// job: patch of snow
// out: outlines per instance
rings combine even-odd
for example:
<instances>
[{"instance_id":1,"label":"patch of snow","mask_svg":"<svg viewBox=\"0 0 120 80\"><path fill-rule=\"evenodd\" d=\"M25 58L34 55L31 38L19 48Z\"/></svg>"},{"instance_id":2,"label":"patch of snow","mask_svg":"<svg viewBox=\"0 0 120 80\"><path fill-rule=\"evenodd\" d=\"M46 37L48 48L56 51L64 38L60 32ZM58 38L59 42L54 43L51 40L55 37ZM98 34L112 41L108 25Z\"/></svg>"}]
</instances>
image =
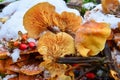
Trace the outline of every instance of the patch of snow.
<instances>
[{"instance_id":1,"label":"patch of snow","mask_svg":"<svg viewBox=\"0 0 120 80\"><path fill-rule=\"evenodd\" d=\"M44 74L44 78L47 79L51 77L50 72L46 70L45 70L43 74Z\"/></svg>"},{"instance_id":2,"label":"patch of snow","mask_svg":"<svg viewBox=\"0 0 120 80\"><path fill-rule=\"evenodd\" d=\"M54 30L58 32L60 32L60 29L56 26L54 26L53 29Z\"/></svg>"},{"instance_id":3,"label":"patch of snow","mask_svg":"<svg viewBox=\"0 0 120 80\"><path fill-rule=\"evenodd\" d=\"M89 10L90 9L95 7L97 5L92 2L88 2L90 3L86 3L81 6Z\"/></svg>"},{"instance_id":4,"label":"patch of snow","mask_svg":"<svg viewBox=\"0 0 120 80\"><path fill-rule=\"evenodd\" d=\"M1 15L0 13L0 17L5 16L10 16L17 10L16 6L19 5L19 1L15 1L17 2L14 2L10 4L3 9Z\"/></svg>"},{"instance_id":5,"label":"patch of snow","mask_svg":"<svg viewBox=\"0 0 120 80\"><path fill-rule=\"evenodd\" d=\"M16 77L18 75L8 75L4 77L3 80L8 80L8 79Z\"/></svg>"},{"instance_id":6,"label":"patch of snow","mask_svg":"<svg viewBox=\"0 0 120 80\"><path fill-rule=\"evenodd\" d=\"M21 67L21 70L30 70L31 71L36 70L36 71L40 69L39 67L33 64L31 65L25 65Z\"/></svg>"},{"instance_id":7,"label":"patch of snow","mask_svg":"<svg viewBox=\"0 0 120 80\"><path fill-rule=\"evenodd\" d=\"M113 61L114 60L116 60L117 63L120 64L120 51L118 51L118 50L114 48L113 52L112 50L111 52Z\"/></svg>"},{"instance_id":8,"label":"patch of snow","mask_svg":"<svg viewBox=\"0 0 120 80\"><path fill-rule=\"evenodd\" d=\"M13 62L15 62L19 59L17 58L20 58L20 50L18 49L14 49L12 54L10 55L12 58Z\"/></svg>"},{"instance_id":9,"label":"patch of snow","mask_svg":"<svg viewBox=\"0 0 120 80\"><path fill-rule=\"evenodd\" d=\"M0 48L4 47L2 46L4 45L0 44Z\"/></svg>"},{"instance_id":10,"label":"patch of snow","mask_svg":"<svg viewBox=\"0 0 120 80\"><path fill-rule=\"evenodd\" d=\"M27 10L34 6L35 5L41 2L48 2L53 5L54 5L56 9L55 8L56 12L60 13L64 11L71 12L75 13L77 15L81 15L78 13L80 12L74 9L68 8L66 4L63 0L54 0L56 1L52 0L28 0L30 1L26 0L20 0L15 2L14 2L10 4L6 7L3 9L2 13L0 13L0 17L4 17L6 16L10 17L9 20L5 21L7 22L1 25L0 34L0 39L4 38L11 39L9 38L14 38L14 39L18 37L18 31L22 31L22 33L26 33L27 32L24 28L23 23L23 17Z\"/></svg>"},{"instance_id":11,"label":"patch of snow","mask_svg":"<svg viewBox=\"0 0 120 80\"><path fill-rule=\"evenodd\" d=\"M3 0L6 1L17 1L15 0Z\"/></svg>"},{"instance_id":12,"label":"patch of snow","mask_svg":"<svg viewBox=\"0 0 120 80\"><path fill-rule=\"evenodd\" d=\"M108 14L104 14L102 11L102 7L100 3L99 5L98 5L93 9L85 14L84 17L84 22L91 20L94 20L98 22L104 22L109 23L111 28L114 29L118 27L118 22L120 22L120 18L115 17L115 15Z\"/></svg>"},{"instance_id":13,"label":"patch of snow","mask_svg":"<svg viewBox=\"0 0 120 80\"><path fill-rule=\"evenodd\" d=\"M0 75L0 80L2 80L2 77Z\"/></svg>"},{"instance_id":14,"label":"patch of snow","mask_svg":"<svg viewBox=\"0 0 120 80\"><path fill-rule=\"evenodd\" d=\"M31 38L27 39L28 42L32 42L36 43L35 39Z\"/></svg>"},{"instance_id":15,"label":"patch of snow","mask_svg":"<svg viewBox=\"0 0 120 80\"><path fill-rule=\"evenodd\" d=\"M117 63L120 64L120 55L117 55L116 58Z\"/></svg>"},{"instance_id":16,"label":"patch of snow","mask_svg":"<svg viewBox=\"0 0 120 80\"><path fill-rule=\"evenodd\" d=\"M0 29L2 25L2 22L0 22Z\"/></svg>"}]
</instances>

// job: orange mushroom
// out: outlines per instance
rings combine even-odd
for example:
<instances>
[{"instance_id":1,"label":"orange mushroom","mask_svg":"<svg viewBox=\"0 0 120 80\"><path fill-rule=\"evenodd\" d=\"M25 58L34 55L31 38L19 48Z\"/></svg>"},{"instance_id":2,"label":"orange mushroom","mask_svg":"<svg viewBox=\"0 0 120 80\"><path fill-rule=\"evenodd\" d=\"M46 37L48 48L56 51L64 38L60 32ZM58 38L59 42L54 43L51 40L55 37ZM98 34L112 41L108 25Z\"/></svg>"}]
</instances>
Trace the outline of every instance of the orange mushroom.
<instances>
[{"instance_id":1,"label":"orange mushroom","mask_svg":"<svg viewBox=\"0 0 120 80\"><path fill-rule=\"evenodd\" d=\"M65 22L65 27L66 25L65 30L67 30L74 33L78 30L79 27L82 22L82 17L80 16L75 15L74 13L66 12L62 12L61 16L62 16L63 21Z\"/></svg>"},{"instance_id":2,"label":"orange mushroom","mask_svg":"<svg viewBox=\"0 0 120 80\"><path fill-rule=\"evenodd\" d=\"M50 78L51 79L62 75L66 73L65 72L67 69L67 65L65 64L61 64L49 61L45 60L47 61L42 62L39 66L40 67L44 67L46 72L50 75L46 77L48 77L48 80ZM55 80L57 80L56 78ZM61 78L62 78L62 77L61 76Z\"/></svg>"},{"instance_id":3,"label":"orange mushroom","mask_svg":"<svg viewBox=\"0 0 120 80\"><path fill-rule=\"evenodd\" d=\"M61 14L57 14L59 13L55 12L55 7L52 5L46 2L42 3L40 3L34 6L25 13L23 20L23 24L25 28L28 32L28 36L30 37L37 38L40 34L41 33L48 30L53 31L49 29L52 28L54 31L54 27L56 27L62 31L68 31L72 33L75 33L82 21L82 17L78 16L71 12L64 12Z\"/></svg>"},{"instance_id":4,"label":"orange mushroom","mask_svg":"<svg viewBox=\"0 0 120 80\"><path fill-rule=\"evenodd\" d=\"M108 14L112 13L112 15L114 11L115 12L120 4L119 0L102 0L102 4L103 12L107 14Z\"/></svg>"},{"instance_id":5,"label":"orange mushroom","mask_svg":"<svg viewBox=\"0 0 120 80\"><path fill-rule=\"evenodd\" d=\"M65 11L60 14L62 15L56 14L54 15L53 19L53 23L57 26L58 26L61 31L68 31L72 33L75 33L79 27L79 26L82 22L82 17L80 16L78 16L71 12L67 12Z\"/></svg>"},{"instance_id":6,"label":"orange mushroom","mask_svg":"<svg viewBox=\"0 0 120 80\"><path fill-rule=\"evenodd\" d=\"M53 62L56 58L65 56L66 55L75 54L74 39L68 34L64 32L62 32L55 34L51 32L47 32L42 36L41 37L38 42L38 52L42 55L43 55L44 60L53 60Z\"/></svg>"},{"instance_id":7,"label":"orange mushroom","mask_svg":"<svg viewBox=\"0 0 120 80\"><path fill-rule=\"evenodd\" d=\"M80 26L79 30L77 31L75 39L75 43L77 50L79 53L79 55L81 55L85 57L92 56L94 56L98 54L98 53L104 49L105 43L111 32L111 28L110 30L109 24L105 23L100 23L93 21L89 21Z\"/></svg>"},{"instance_id":8,"label":"orange mushroom","mask_svg":"<svg viewBox=\"0 0 120 80\"><path fill-rule=\"evenodd\" d=\"M48 29L47 28L48 26L52 26L52 15L54 15L55 11L55 7L50 4L46 2L42 3L40 3L34 6L26 12L24 16L23 23L25 28L28 32L28 34L29 36L34 38L38 37L39 34L44 31Z\"/></svg>"}]
</instances>

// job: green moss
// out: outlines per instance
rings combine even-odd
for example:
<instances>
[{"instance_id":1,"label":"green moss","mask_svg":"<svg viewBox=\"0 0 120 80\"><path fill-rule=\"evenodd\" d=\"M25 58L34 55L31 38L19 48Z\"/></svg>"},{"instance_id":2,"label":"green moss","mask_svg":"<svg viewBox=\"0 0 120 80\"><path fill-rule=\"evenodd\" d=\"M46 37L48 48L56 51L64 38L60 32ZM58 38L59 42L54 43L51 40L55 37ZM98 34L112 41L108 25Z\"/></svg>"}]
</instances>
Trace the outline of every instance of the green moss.
<instances>
[{"instance_id":1,"label":"green moss","mask_svg":"<svg viewBox=\"0 0 120 80\"><path fill-rule=\"evenodd\" d=\"M0 0L0 2L3 2L5 0Z\"/></svg>"},{"instance_id":2,"label":"green moss","mask_svg":"<svg viewBox=\"0 0 120 80\"><path fill-rule=\"evenodd\" d=\"M71 0L63 0L67 3Z\"/></svg>"},{"instance_id":3,"label":"green moss","mask_svg":"<svg viewBox=\"0 0 120 80\"><path fill-rule=\"evenodd\" d=\"M83 4L85 3L94 2L92 3L97 3L96 0L83 0Z\"/></svg>"},{"instance_id":4,"label":"green moss","mask_svg":"<svg viewBox=\"0 0 120 80\"><path fill-rule=\"evenodd\" d=\"M2 78L5 77L5 74L0 73L0 75Z\"/></svg>"}]
</instances>

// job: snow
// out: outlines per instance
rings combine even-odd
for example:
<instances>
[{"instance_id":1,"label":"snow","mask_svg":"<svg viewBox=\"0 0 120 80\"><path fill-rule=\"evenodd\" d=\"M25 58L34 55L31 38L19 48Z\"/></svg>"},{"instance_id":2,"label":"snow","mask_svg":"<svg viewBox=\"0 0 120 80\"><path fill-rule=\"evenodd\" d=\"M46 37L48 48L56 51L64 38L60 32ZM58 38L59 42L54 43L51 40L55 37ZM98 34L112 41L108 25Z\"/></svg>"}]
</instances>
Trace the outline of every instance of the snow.
<instances>
[{"instance_id":1,"label":"snow","mask_svg":"<svg viewBox=\"0 0 120 80\"><path fill-rule=\"evenodd\" d=\"M10 4L3 9L1 15L0 13L0 17L5 16L11 16L16 10L16 6L20 5L19 4L19 1L15 1L17 2L14 2Z\"/></svg>"},{"instance_id":2,"label":"snow","mask_svg":"<svg viewBox=\"0 0 120 80\"><path fill-rule=\"evenodd\" d=\"M0 22L0 27L1 29L2 22Z\"/></svg>"},{"instance_id":3,"label":"snow","mask_svg":"<svg viewBox=\"0 0 120 80\"><path fill-rule=\"evenodd\" d=\"M14 49L12 54L10 55L12 58L13 62L17 62L18 58L20 58L20 50L18 49Z\"/></svg>"},{"instance_id":4,"label":"snow","mask_svg":"<svg viewBox=\"0 0 120 80\"><path fill-rule=\"evenodd\" d=\"M8 79L16 77L16 75L8 75L4 77L3 80L8 80Z\"/></svg>"},{"instance_id":5,"label":"snow","mask_svg":"<svg viewBox=\"0 0 120 80\"><path fill-rule=\"evenodd\" d=\"M2 77L0 75L0 80L2 80Z\"/></svg>"},{"instance_id":6,"label":"snow","mask_svg":"<svg viewBox=\"0 0 120 80\"><path fill-rule=\"evenodd\" d=\"M28 0L30 1L26 0L21 0L14 2L10 4L3 9L2 13L0 13L0 18L8 16L6 17L10 17L9 18L6 22L7 23L1 24L0 35L0 39L4 38L8 39L12 38L16 39L18 36L18 31L22 31L22 33L26 33L26 30L24 29L23 22L23 17L27 10L29 9L36 4L40 2L48 2L55 6L56 8L56 12L60 13L64 11L73 12L77 15L81 15L79 14L79 10L78 12L77 10L68 8L63 0L54 0L56 1L52 0Z\"/></svg>"},{"instance_id":7,"label":"snow","mask_svg":"<svg viewBox=\"0 0 120 80\"><path fill-rule=\"evenodd\" d=\"M21 67L21 70L25 70L34 71L32 70L36 71L40 69L39 67L33 64L31 65L25 65Z\"/></svg>"},{"instance_id":8,"label":"snow","mask_svg":"<svg viewBox=\"0 0 120 80\"><path fill-rule=\"evenodd\" d=\"M44 78L47 79L51 77L49 76L51 76L49 71L45 70L43 74L44 74Z\"/></svg>"},{"instance_id":9,"label":"snow","mask_svg":"<svg viewBox=\"0 0 120 80\"><path fill-rule=\"evenodd\" d=\"M120 18L115 17L115 15L108 14L104 14L102 11L102 7L100 3L99 5L98 5L93 9L85 14L84 18L84 22L91 20L94 20L98 22L104 22L109 23L111 28L114 29L118 27L118 22L120 22Z\"/></svg>"},{"instance_id":10,"label":"snow","mask_svg":"<svg viewBox=\"0 0 120 80\"><path fill-rule=\"evenodd\" d=\"M3 0L6 1L17 1L15 0Z\"/></svg>"},{"instance_id":11,"label":"snow","mask_svg":"<svg viewBox=\"0 0 120 80\"><path fill-rule=\"evenodd\" d=\"M36 43L36 42L34 38L30 38L26 40L29 42L33 42Z\"/></svg>"},{"instance_id":12,"label":"snow","mask_svg":"<svg viewBox=\"0 0 120 80\"><path fill-rule=\"evenodd\" d=\"M112 52L111 50L112 58L114 60L116 60L117 64L120 64L120 51L118 51L118 50L114 48Z\"/></svg>"},{"instance_id":13,"label":"snow","mask_svg":"<svg viewBox=\"0 0 120 80\"><path fill-rule=\"evenodd\" d=\"M89 10L90 9L96 6L93 2L88 2L90 3L86 3L81 6Z\"/></svg>"},{"instance_id":14,"label":"snow","mask_svg":"<svg viewBox=\"0 0 120 80\"><path fill-rule=\"evenodd\" d=\"M120 55L117 55L116 58L117 63L120 64Z\"/></svg>"}]
</instances>

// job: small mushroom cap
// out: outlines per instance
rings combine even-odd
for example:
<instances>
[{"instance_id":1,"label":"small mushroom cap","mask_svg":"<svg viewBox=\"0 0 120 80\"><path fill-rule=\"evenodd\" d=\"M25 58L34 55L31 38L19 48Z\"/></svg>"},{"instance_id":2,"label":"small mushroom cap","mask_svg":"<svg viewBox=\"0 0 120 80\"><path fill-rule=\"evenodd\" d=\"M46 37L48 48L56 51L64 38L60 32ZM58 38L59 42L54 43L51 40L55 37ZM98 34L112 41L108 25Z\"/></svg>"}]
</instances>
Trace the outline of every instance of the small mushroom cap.
<instances>
[{"instance_id":1,"label":"small mushroom cap","mask_svg":"<svg viewBox=\"0 0 120 80\"><path fill-rule=\"evenodd\" d=\"M65 74L65 72L67 69L67 65L65 64L60 64L55 62L47 61L47 60L43 62L38 66L40 67L44 67L44 68L48 73L49 75L50 73L50 78L55 78L53 77L59 76L63 74Z\"/></svg>"},{"instance_id":2,"label":"small mushroom cap","mask_svg":"<svg viewBox=\"0 0 120 80\"><path fill-rule=\"evenodd\" d=\"M103 11L104 13L109 14L115 12L120 4L119 0L102 0L101 3L102 1L102 5Z\"/></svg>"},{"instance_id":3,"label":"small mushroom cap","mask_svg":"<svg viewBox=\"0 0 120 80\"><path fill-rule=\"evenodd\" d=\"M47 32L42 36L41 37L38 42L38 52L42 55L43 55L45 60L49 60L47 59L54 60L56 58L65 56L66 55L75 54L74 39L68 34L64 32L62 32L55 34L51 32Z\"/></svg>"},{"instance_id":4,"label":"small mushroom cap","mask_svg":"<svg viewBox=\"0 0 120 80\"><path fill-rule=\"evenodd\" d=\"M79 27L79 26L82 22L82 17L80 16L78 16L71 12L67 12L66 11L62 12L59 16L59 14L54 15L53 19L53 23L60 28L61 31L68 31L74 33L76 32Z\"/></svg>"},{"instance_id":5,"label":"small mushroom cap","mask_svg":"<svg viewBox=\"0 0 120 80\"><path fill-rule=\"evenodd\" d=\"M80 26L79 30L77 32L75 38L75 43L77 50L80 54L81 55L85 57L91 56L95 56L96 55L101 51L103 50L107 39L110 35L111 31L110 26L109 28L109 24L105 23L100 23L93 21L89 21Z\"/></svg>"},{"instance_id":6,"label":"small mushroom cap","mask_svg":"<svg viewBox=\"0 0 120 80\"><path fill-rule=\"evenodd\" d=\"M80 16L78 16L71 12L72 13L68 12L62 12L62 14L61 15L63 20L66 24L65 23L66 27L65 29L70 31L74 33L78 30L80 25L82 22L82 17Z\"/></svg>"}]
</instances>

